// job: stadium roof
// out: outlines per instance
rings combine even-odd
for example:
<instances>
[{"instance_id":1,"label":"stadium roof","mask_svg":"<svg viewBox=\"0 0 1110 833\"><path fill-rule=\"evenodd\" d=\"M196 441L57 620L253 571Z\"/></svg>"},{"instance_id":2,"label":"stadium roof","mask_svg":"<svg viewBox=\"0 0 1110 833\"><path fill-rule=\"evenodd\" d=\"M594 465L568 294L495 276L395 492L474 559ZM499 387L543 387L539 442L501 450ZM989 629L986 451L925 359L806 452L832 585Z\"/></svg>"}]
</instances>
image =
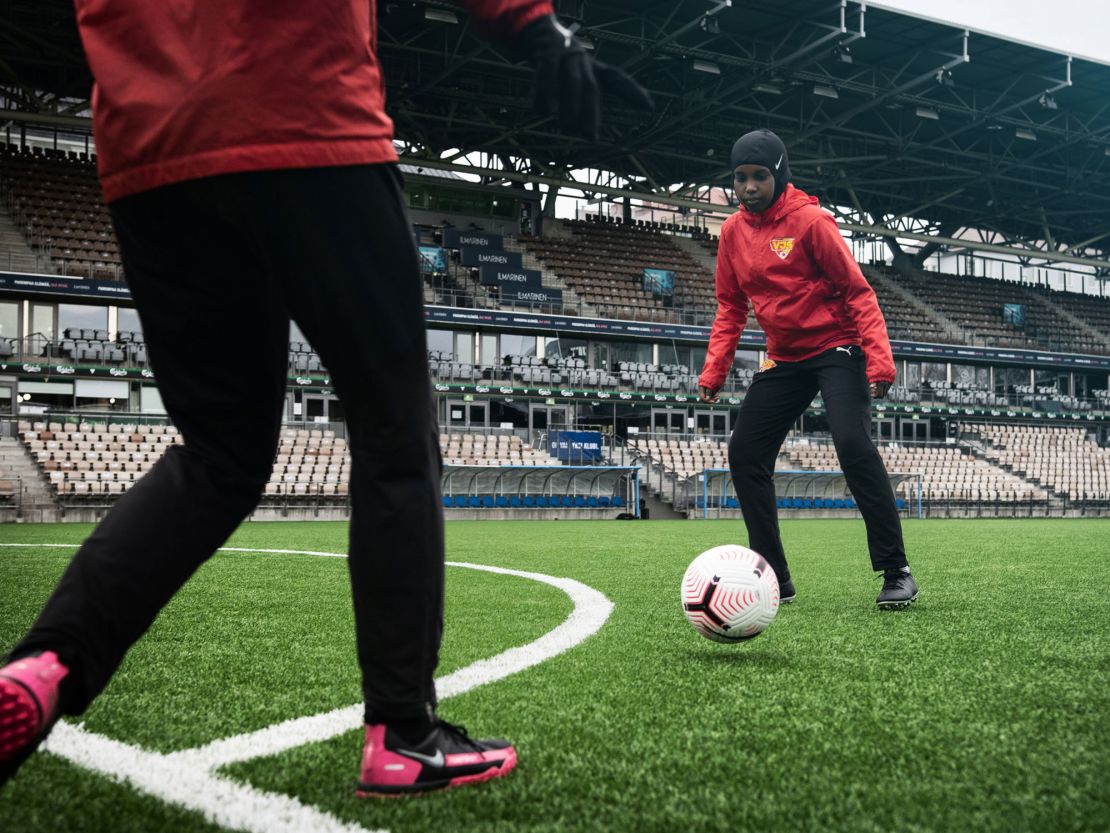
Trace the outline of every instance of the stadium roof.
<instances>
[{"instance_id":1,"label":"stadium roof","mask_svg":"<svg viewBox=\"0 0 1110 833\"><path fill-rule=\"evenodd\" d=\"M618 107L609 117L600 143L566 136L531 111L531 72L509 49L480 40L457 5L439 0L379 2L379 48L390 92L389 109L411 156L438 164L480 150L501 161L511 179L570 180L573 169L612 171L632 179L636 194L694 195L703 186L728 184L728 152L737 135L757 127L771 127L787 141L796 182L842 210L848 225L889 237L893 230L951 237L978 228L985 243L1031 247L1104 259L1110 250L1110 66L849 0L781 0L775 3L719 0L555 0L562 20L575 23L599 59L624 67L653 92L658 106L652 115ZM49 114L53 105L43 90L65 97L69 112L78 112L88 90L70 0L8 0L0 14L0 81L23 109Z\"/></svg>"},{"instance_id":2,"label":"stadium roof","mask_svg":"<svg viewBox=\"0 0 1110 833\"><path fill-rule=\"evenodd\" d=\"M1049 8L1043 0L991 0L975 2L964 0L867 0L869 6L877 6L949 25L963 26L977 32L1075 57L1110 65L1110 43L1103 28L1089 24L1097 20L1103 8L1097 0L1055 0Z\"/></svg>"}]
</instances>

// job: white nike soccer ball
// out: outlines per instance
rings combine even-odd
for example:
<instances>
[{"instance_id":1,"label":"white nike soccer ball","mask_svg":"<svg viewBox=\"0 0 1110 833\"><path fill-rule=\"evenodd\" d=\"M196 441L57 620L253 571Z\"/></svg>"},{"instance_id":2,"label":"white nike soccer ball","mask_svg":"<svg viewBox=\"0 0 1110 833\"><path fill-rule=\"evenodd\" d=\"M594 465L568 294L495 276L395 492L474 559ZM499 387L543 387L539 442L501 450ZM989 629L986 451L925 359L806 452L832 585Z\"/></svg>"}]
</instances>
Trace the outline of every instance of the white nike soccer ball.
<instances>
[{"instance_id":1,"label":"white nike soccer ball","mask_svg":"<svg viewBox=\"0 0 1110 833\"><path fill-rule=\"evenodd\" d=\"M698 555L686 570L681 589L681 601L686 618L700 634L714 641L726 643L745 641L762 633L773 621L778 611L780 590L775 572L762 556L748 548L730 544L713 548Z\"/></svg>"}]
</instances>

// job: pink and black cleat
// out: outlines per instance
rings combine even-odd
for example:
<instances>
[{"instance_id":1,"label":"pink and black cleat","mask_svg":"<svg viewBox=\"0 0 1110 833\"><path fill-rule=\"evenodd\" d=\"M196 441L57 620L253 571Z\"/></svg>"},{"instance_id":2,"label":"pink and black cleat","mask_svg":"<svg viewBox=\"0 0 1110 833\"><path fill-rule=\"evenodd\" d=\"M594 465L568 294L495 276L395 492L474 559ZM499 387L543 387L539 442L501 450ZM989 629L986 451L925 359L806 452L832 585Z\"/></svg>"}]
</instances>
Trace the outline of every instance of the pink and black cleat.
<instances>
[{"instance_id":1,"label":"pink and black cleat","mask_svg":"<svg viewBox=\"0 0 1110 833\"><path fill-rule=\"evenodd\" d=\"M57 719L59 683L70 672L53 651L46 651L36 656L28 656L0 668L0 787L4 784L47 736Z\"/></svg>"},{"instance_id":2,"label":"pink and black cleat","mask_svg":"<svg viewBox=\"0 0 1110 833\"><path fill-rule=\"evenodd\" d=\"M508 774L517 763L516 751L510 743L500 740L472 740L464 729L439 720L436 726L424 740L415 745L406 743L383 723L366 725L366 739L357 795L386 797L421 793L487 781Z\"/></svg>"}]
</instances>

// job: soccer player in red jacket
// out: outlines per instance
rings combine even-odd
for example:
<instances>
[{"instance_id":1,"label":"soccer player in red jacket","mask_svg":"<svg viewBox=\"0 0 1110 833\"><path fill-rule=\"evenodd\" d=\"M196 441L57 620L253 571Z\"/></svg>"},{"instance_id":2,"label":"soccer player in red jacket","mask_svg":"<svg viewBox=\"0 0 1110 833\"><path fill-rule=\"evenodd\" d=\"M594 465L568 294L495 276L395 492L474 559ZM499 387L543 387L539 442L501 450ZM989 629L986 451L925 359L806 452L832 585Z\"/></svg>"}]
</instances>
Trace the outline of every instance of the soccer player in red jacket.
<instances>
[{"instance_id":1,"label":"soccer player in red jacket","mask_svg":"<svg viewBox=\"0 0 1110 833\"><path fill-rule=\"evenodd\" d=\"M253 510L271 473L285 405L289 327L292 317L320 354L345 410L351 455L349 567L367 716L359 794L413 793L487 780L512 770L517 754L507 741L477 740L437 717L433 678L442 632L444 557L438 434L427 359L421 278L384 100L373 0L198 0L188 3L76 0L77 21L95 84L92 98L100 177L163 402L183 438L125 495L81 547L31 629L0 672L0 785L47 735L59 714L80 715L105 686L125 654L179 588ZM596 137L603 91L650 107L650 99L626 74L597 60L556 21L548 0L462 0L478 28L517 47L536 68L537 105L569 129ZM213 371L209 357L235 344L251 361L237 373Z\"/></svg>"},{"instance_id":2,"label":"soccer player in red jacket","mask_svg":"<svg viewBox=\"0 0 1110 833\"><path fill-rule=\"evenodd\" d=\"M884 572L884 586L877 600L880 609L908 607L918 593L907 563L896 502L885 467L870 435L870 399L884 397L896 375L884 319L874 294L849 251L832 216L818 206L818 200L791 185L786 147L774 132L759 129L738 139L731 154L735 190L743 208L728 218L721 229L715 282L718 308L699 385L699 400L714 404L729 372L750 305L767 338L766 357L745 396L729 444L729 465L749 535L749 545L771 564L779 578L782 601L791 601L797 596L779 535L773 475L776 457L790 428L820 391L839 462L864 520L873 569Z\"/></svg>"}]
</instances>

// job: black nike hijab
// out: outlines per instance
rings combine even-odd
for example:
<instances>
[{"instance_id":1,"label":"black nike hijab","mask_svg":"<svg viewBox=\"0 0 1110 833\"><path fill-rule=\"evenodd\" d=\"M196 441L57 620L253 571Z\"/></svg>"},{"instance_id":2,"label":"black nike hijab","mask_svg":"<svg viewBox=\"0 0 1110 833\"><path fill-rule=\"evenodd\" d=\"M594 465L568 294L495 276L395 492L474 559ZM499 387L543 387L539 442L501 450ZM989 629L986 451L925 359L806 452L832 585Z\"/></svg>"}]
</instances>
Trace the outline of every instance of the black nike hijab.
<instances>
[{"instance_id":1,"label":"black nike hijab","mask_svg":"<svg viewBox=\"0 0 1110 833\"><path fill-rule=\"evenodd\" d=\"M775 181L774 201L778 199L791 179L788 159L784 142L773 132L766 129L758 129L744 135L734 143L731 153L731 166L733 171L739 165L752 164L765 166L771 171Z\"/></svg>"}]
</instances>

